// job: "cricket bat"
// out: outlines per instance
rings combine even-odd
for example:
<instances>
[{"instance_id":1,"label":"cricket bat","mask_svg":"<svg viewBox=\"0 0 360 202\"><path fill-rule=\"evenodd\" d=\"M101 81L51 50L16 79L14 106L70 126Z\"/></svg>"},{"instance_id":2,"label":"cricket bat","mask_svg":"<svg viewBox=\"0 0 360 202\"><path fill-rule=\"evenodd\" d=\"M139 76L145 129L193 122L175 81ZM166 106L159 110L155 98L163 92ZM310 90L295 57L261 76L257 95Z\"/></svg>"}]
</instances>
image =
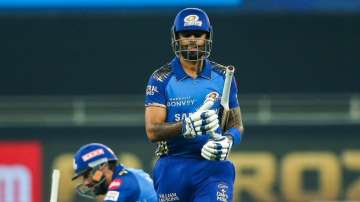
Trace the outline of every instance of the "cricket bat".
<instances>
[{"instance_id":1,"label":"cricket bat","mask_svg":"<svg viewBox=\"0 0 360 202\"><path fill-rule=\"evenodd\" d=\"M229 99L231 86L232 80L234 74L235 68L234 66L227 66L225 72L225 79L220 103L221 107L219 111L220 122L220 126L224 131L229 115ZM204 104L200 107L200 110L207 110L211 108L216 100L216 96L210 96L205 100ZM211 135L216 139L220 138L215 133Z\"/></svg>"},{"instance_id":2,"label":"cricket bat","mask_svg":"<svg viewBox=\"0 0 360 202\"><path fill-rule=\"evenodd\" d=\"M220 122L220 126L224 131L229 117L230 108L229 110L229 99L231 86L232 80L234 74L235 68L234 66L227 66L225 74L225 78L222 95L221 97L221 101L220 103L222 107L221 108L219 112Z\"/></svg>"},{"instance_id":3,"label":"cricket bat","mask_svg":"<svg viewBox=\"0 0 360 202\"><path fill-rule=\"evenodd\" d=\"M51 191L50 202L57 202L58 200L59 185L60 179L60 171L58 169L54 169L52 175Z\"/></svg>"}]
</instances>

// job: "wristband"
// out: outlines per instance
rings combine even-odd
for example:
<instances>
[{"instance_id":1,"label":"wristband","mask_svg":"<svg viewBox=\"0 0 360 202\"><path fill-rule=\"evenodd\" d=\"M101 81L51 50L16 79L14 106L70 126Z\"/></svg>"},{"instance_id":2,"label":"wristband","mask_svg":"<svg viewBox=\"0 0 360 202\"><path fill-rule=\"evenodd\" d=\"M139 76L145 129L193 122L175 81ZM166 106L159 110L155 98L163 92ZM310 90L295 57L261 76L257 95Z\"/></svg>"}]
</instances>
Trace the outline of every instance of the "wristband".
<instances>
[{"instance_id":1,"label":"wristband","mask_svg":"<svg viewBox=\"0 0 360 202\"><path fill-rule=\"evenodd\" d=\"M240 144L241 140L241 137L242 135L239 129L235 128L231 128L224 133L227 136L231 136L233 140L233 144Z\"/></svg>"}]
</instances>

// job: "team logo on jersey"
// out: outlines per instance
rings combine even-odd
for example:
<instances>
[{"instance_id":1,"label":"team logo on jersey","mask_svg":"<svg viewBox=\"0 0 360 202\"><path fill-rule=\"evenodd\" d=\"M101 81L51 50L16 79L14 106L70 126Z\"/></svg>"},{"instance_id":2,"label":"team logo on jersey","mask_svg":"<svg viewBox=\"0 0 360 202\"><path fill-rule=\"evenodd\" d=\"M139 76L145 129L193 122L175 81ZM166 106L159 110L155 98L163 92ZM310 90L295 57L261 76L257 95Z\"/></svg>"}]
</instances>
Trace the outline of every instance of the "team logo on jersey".
<instances>
[{"instance_id":1,"label":"team logo on jersey","mask_svg":"<svg viewBox=\"0 0 360 202\"><path fill-rule=\"evenodd\" d=\"M219 183L217 187L218 187L218 190L216 195L217 197L217 201L226 202L227 202L229 198L228 191L229 188L227 184L223 183Z\"/></svg>"},{"instance_id":2,"label":"team logo on jersey","mask_svg":"<svg viewBox=\"0 0 360 202\"><path fill-rule=\"evenodd\" d=\"M108 200L111 201L117 201L119 197L120 193L117 191L108 191L106 194L105 199L104 197L104 201Z\"/></svg>"},{"instance_id":3,"label":"team logo on jersey","mask_svg":"<svg viewBox=\"0 0 360 202\"><path fill-rule=\"evenodd\" d=\"M184 20L184 26L202 26L202 22L203 21L199 20L199 16L197 15L189 15L185 17Z\"/></svg>"},{"instance_id":4,"label":"team logo on jersey","mask_svg":"<svg viewBox=\"0 0 360 202\"><path fill-rule=\"evenodd\" d=\"M102 149L99 149L95 150L83 155L82 157L83 161L87 161L97 156L104 154L104 150Z\"/></svg>"},{"instance_id":5,"label":"team logo on jersey","mask_svg":"<svg viewBox=\"0 0 360 202\"><path fill-rule=\"evenodd\" d=\"M122 184L122 180L120 179L114 179L110 184L108 188L110 190L114 190L118 189L121 185Z\"/></svg>"},{"instance_id":6,"label":"team logo on jersey","mask_svg":"<svg viewBox=\"0 0 360 202\"><path fill-rule=\"evenodd\" d=\"M204 103L208 101L210 99L215 100L213 101L218 101L216 100L220 99L219 93L215 91L211 92L210 93L206 95Z\"/></svg>"}]
</instances>

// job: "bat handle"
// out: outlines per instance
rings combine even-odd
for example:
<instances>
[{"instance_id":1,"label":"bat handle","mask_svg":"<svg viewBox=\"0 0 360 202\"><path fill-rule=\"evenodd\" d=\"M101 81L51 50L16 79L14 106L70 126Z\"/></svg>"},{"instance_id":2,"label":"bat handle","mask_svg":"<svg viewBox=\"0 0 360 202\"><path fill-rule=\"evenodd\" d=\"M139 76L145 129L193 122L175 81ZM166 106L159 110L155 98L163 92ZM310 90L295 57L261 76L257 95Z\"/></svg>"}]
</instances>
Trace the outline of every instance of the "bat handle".
<instances>
[{"instance_id":1,"label":"bat handle","mask_svg":"<svg viewBox=\"0 0 360 202\"><path fill-rule=\"evenodd\" d=\"M231 65L229 65L228 67L227 65L227 70L233 72L235 71L235 67Z\"/></svg>"},{"instance_id":2,"label":"bat handle","mask_svg":"<svg viewBox=\"0 0 360 202\"><path fill-rule=\"evenodd\" d=\"M52 174L52 178L51 191L50 202L57 202L58 200L59 183L60 179L60 171L56 169L54 169Z\"/></svg>"}]
</instances>

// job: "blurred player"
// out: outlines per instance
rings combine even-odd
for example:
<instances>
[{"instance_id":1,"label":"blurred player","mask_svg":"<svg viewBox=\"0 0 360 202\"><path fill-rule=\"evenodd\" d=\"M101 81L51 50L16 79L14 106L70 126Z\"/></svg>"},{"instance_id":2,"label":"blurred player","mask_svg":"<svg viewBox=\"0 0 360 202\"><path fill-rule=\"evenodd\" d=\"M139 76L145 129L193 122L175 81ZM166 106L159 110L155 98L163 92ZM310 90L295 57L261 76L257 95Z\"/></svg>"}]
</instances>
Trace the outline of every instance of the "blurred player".
<instances>
[{"instance_id":1,"label":"blurred player","mask_svg":"<svg viewBox=\"0 0 360 202\"><path fill-rule=\"evenodd\" d=\"M105 195L104 202L123 202L128 201L135 202L156 202L157 200L156 193L153 187L153 182L149 175L143 171L138 169L127 168L122 165L117 164L117 157L110 148L102 144L96 143L92 143L83 146L77 151L74 157L74 167L75 175L72 180L82 176L82 183L76 187L78 193L83 196L94 199L100 195Z\"/></svg>"},{"instance_id":2,"label":"blurred player","mask_svg":"<svg viewBox=\"0 0 360 202\"><path fill-rule=\"evenodd\" d=\"M145 110L146 131L149 141L158 142L157 156L160 156L153 170L154 184L160 201L194 201L198 202L227 201L232 201L233 186L235 177L234 164L226 159L234 143L239 145L243 129L239 105L237 98L237 88L235 79L232 80L229 104L231 111L225 130L220 130L217 112L220 107L220 99L224 83L225 66L216 63L209 60L212 43L212 29L207 15L203 10L195 8L187 8L179 12L176 17L172 29L172 46L176 56L171 62L158 69L151 75L146 89ZM211 109L199 110L206 99L213 97L217 98ZM221 134L221 138L216 139L210 137L214 132Z\"/></svg>"}]
</instances>

